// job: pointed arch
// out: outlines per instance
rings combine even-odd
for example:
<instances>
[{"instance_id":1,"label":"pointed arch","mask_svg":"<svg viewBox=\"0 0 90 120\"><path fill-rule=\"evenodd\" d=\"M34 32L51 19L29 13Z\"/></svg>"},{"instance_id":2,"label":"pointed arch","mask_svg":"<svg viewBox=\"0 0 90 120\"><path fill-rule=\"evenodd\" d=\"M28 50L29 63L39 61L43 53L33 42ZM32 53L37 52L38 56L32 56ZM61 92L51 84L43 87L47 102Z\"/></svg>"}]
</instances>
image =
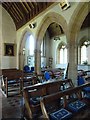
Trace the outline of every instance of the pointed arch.
<instances>
[{"instance_id":1,"label":"pointed arch","mask_svg":"<svg viewBox=\"0 0 90 120\"><path fill-rule=\"evenodd\" d=\"M36 44L36 48L41 46L38 45L38 42L42 43L40 42L42 42L42 38L43 38L45 33L47 29L51 23L55 22L61 26L65 34L67 33L67 23L63 16L60 15L60 14L53 12L51 12L47 14L43 19L40 26L39 25L39 29L36 35L36 41L37 39Z\"/></svg>"},{"instance_id":2,"label":"pointed arch","mask_svg":"<svg viewBox=\"0 0 90 120\"><path fill-rule=\"evenodd\" d=\"M67 23L63 16L60 15L60 14L53 12L48 13L46 16L45 16L41 22L41 26L40 24L38 31L36 35L36 47L35 47L37 52L35 52L35 58L36 56L35 60L37 60L35 62L36 72L39 72L40 74L41 68L40 70L41 60L41 54L40 50L41 44L42 41L44 36L47 29L51 23L55 22L61 26L65 34L66 34L67 28ZM38 56L38 60L37 58Z\"/></svg>"}]
</instances>

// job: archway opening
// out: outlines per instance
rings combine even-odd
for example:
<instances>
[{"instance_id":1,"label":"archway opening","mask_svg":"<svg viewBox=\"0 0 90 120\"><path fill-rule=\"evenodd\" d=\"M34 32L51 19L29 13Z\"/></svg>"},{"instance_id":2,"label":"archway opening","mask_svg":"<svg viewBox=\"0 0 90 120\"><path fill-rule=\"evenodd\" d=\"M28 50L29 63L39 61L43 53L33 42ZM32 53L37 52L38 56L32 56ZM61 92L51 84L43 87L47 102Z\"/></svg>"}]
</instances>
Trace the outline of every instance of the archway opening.
<instances>
[{"instance_id":1,"label":"archway opening","mask_svg":"<svg viewBox=\"0 0 90 120\"><path fill-rule=\"evenodd\" d=\"M26 39L25 44L25 60L24 65L28 65L30 67L34 67L34 47L35 43L34 38L32 34L29 34Z\"/></svg>"}]
</instances>

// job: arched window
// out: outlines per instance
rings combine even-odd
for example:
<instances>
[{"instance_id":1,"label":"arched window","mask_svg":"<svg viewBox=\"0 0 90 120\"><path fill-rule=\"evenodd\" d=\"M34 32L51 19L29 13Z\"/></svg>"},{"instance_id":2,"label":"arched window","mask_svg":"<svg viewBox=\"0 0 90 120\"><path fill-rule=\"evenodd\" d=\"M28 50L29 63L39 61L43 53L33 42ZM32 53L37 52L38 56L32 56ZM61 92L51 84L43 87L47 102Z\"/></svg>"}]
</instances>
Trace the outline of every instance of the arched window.
<instances>
[{"instance_id":1,"label":"arched window","mask_svg":"<svg viewBox=\"0 0 90 120\"><path fill-rule=\"evenodd\" d=\"M81 47L81 64L85 63L84 64L86 63L87 65L88 59L88 48L90 45L90 41L84 41Z\"/></svg>"},{"instance_id":2,"label":"arched window","mask_svg":"<svg viewBox=\"0 0 90 120\"><path fill-rule=\"evenodd\" d=\"M34 39L32 35L28 35L26 39L25 48L25 49L27 53L26 54L33 56L34 54Z\"/></svg>"},{"instance_id":3,"label":"arched window","mask_svg":"<svg viewBox=\"0 0 90 120\"><path fill-rule=\"evenodd\" d=\"M32 55L33 57L34 53L34 39L32 35L30 35L28 39L29 39L29 55Z\"/></svg>"},{"instance_id":4,"label":"arched window","mask_svg":"<svg viewBox=\"0 0 90 120\"><path fill-rule=\"evenodd\" d=\"M66 64L67 62L67 49L65 45L62 45L60 49L60 64Z\"/></svg>"},{"instance_id":5,"label":"arched window","mask_svg":"<svg viewBox=\"0 0 90 120\"><path fill-rule=\"evenodd\" d=\"M86 46L84 44L81 48L81 64L83 64L86 60L87 62L87 55Z\"/></svg>"},{"instance_id":6,"label":"arched window","mask_svg":"<svg viewBox=\"0 0 90 120\"><path fill-rule=\"evenodd\" d=\"M35 45L34 41L35 42L33 37L30 33L29 35L27 35L25 46L25 64L29 65L30 67L34 66L34 43Z\"/></svg>"}]
</instances>

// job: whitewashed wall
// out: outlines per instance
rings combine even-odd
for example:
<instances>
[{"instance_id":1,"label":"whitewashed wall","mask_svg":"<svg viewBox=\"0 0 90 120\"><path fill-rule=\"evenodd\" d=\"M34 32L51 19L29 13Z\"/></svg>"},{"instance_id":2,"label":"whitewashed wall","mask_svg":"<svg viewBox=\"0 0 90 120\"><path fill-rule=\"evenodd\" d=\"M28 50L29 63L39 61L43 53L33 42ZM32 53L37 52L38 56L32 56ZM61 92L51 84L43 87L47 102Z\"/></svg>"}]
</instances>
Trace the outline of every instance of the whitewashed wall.
<instances>
[{"instance_id":1,"label":"whitewashed wall","mask_svg":"<svg viewBox=\"0 0 90 120\"><path fill-rule=\"evenodd\" d=\"M1 68L16 68L17 64L16 57L16 53L15 55L15 56L5 56L4 44L7 43L11 43L16 44L16 30L15 25L9 14L7 13L5 9L2 9L2 30L0 27L0 31L2 31L2 64ZM15 51L13 52L17 53Z\"/></svg>"}]
</instances>

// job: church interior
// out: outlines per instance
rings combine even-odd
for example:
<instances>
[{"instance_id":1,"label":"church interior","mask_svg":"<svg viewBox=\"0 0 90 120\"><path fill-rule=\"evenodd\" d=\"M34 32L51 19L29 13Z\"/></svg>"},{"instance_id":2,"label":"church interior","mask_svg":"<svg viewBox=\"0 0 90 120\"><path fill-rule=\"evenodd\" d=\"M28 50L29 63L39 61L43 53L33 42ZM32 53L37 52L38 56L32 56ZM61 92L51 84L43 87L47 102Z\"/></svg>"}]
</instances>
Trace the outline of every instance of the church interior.
<instances>
[{"instance_id":1,"label":"church interior","mask_svg":"<svg viewBox=\"0 0 90 120\"><path fill-rule=\"evenodd\" d=\"M16 119L21 120L37 120L41 119L52 120L85 120L90 118L90 0L81 0L77 1L71 0L16 0L0 0L0 120L6 120L8 119L12 120Z\"/></svg>"}]
</instances>

